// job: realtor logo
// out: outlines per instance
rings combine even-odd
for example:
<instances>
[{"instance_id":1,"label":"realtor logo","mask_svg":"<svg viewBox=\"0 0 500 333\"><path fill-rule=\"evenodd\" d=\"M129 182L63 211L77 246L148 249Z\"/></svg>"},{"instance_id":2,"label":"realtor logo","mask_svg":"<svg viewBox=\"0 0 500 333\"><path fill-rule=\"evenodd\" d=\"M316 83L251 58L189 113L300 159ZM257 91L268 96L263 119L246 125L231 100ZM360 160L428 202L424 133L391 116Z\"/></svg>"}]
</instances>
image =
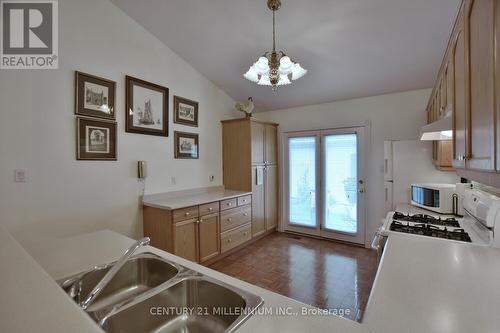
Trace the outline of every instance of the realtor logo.
<instances>
[{"instance_id":1,"label":"realtor logo","mask_svg":"<svg viewBox=\"0 0 500 333\"><path fill-rule=\"evenodd\" d=\"M22 1L2 0L0 3L1 34L0 69L58 69L58 14L57 1Z\"/></svg>"}]
</instances>

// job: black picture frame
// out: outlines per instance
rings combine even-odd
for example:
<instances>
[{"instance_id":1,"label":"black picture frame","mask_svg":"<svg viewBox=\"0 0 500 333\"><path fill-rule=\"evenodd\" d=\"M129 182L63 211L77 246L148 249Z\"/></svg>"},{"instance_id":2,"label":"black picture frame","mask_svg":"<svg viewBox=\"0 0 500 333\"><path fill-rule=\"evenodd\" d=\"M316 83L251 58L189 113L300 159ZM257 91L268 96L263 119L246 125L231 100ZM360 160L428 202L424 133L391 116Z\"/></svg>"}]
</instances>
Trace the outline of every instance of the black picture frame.
<instances>
[{"instance_id":1,"label":"black picture frame","mask_svg":"<svg viewBox=\"0 0 500 333\"><path fill-rule=\"evenodd\" d=\"M133 133L160 136L168 137L169 129L169 89L165 87L130 76L126 76L126 110L125 114L126 120L126 132ZM161 97L157 96L157 100L161 100L161 107L150 100L148 101L142 101L144 110L141 109L142 105L138 106L139 101L136 101L136 110L134 110L134 104L135 86L149 91L149 93L157 93L161 94ZM134 117L140 117L139 120L145 122L143 126L138 125L137 120L134 125ZM150 128L159 122L161 123L161 128ZM158 113L154 110L161 108Z\"/></svg>"},{"instance_id":2,"label":"black picture frame","mask_svg":"<svg viewBox=\"0 0 500 333\"><path fill-rule=\"evenodd\" d=\"M79 116L92 117L116 120L116 115L115 103L116 97L116 82L101 77L77 71L75 73L75 115Z\"/></svg>"},{"instance_id":3,"label":"black picture frame","mask_svg":"<svg viewBox=\"0 0 500 333\"><path fill-rule=\"evenodd\" d=\"M177 159L199 159L199 134L174 131L174 157ZM186 144L190 144L189 141L182 142L183 138L194 141L194 147L190 147L188 148L182 146ZM191 153L184 152L189 148L191 149Z\"/></svg>"},{"instance_id":4,"label":"black picture frame","mask_svg":"<svg viewBox=\"0 0 500 333\"><path fill-rule=\"evenodd\" d=\"M198 115L199 103L195 101L189 99L174 95L174 123L195 127L198 127ZM193 108L193 120L186 119L180 114L184 111L180 109L182 104L189 106Z\"/></svg>"},{"instance_id":5,"label":"black picture frame","mask_svg":"<svg viewBox=\"0 0 500 333\"><path fill-rule=\"evenodd\" d=\"M77 160L89 160L112 161L117 161L117 122L109 121L99 119L84 117L76 117L76 134L77 132L76 156Z\"/></svg>"}]
</instances>

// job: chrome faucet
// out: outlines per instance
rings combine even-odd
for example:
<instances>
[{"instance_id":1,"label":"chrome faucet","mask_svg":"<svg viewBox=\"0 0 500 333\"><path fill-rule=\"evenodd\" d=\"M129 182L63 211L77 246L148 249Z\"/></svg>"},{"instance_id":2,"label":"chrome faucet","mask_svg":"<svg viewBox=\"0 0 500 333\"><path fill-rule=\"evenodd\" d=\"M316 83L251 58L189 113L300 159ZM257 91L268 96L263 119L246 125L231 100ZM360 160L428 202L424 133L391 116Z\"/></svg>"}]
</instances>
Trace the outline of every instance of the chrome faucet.
<instances>
[{"instance_id":1,"label":"chrome faucet","mask_svg":"<svg viewBox=\"0 0 500 333\"><path fill-rule=\"evenodd\" d=\"M128 248L122 256L105 275L98 283L84 300L78 305L85 310L92 304L95 299L102 291L106 286L113 278L121 268L127 261L140 247L149 245L150 241L150 237L145 237L138 241Z\"/></svg>"}]
</instances>

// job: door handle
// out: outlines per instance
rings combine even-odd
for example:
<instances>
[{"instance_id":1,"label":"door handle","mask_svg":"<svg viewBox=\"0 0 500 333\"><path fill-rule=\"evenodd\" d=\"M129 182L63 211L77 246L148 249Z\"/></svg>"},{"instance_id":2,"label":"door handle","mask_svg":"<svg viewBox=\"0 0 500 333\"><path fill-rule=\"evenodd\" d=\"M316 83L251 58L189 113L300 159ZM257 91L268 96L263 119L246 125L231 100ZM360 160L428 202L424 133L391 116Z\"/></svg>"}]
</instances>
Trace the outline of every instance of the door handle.
<instances>
[{"instance_id":1,"label":"door handle","mask_svg":"<svg viewBox=\"0 0 500 333\"><path fill-rule=\"evenodd\" d=\"M360 193L364 193L365 191L364 181L363 180L359 180L358 183L359 183L358 192Z\"/></svg>"}]
</instances>

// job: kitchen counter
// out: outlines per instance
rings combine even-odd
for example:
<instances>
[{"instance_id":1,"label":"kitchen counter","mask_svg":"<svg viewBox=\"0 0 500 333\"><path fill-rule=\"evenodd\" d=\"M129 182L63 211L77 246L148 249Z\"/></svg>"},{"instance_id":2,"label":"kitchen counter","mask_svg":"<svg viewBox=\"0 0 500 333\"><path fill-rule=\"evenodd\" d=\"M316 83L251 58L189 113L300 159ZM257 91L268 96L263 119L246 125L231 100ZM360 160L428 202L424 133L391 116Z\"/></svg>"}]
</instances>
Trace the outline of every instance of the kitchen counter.
<instances>
[{"instance_id":1,"label":"kitchen counter","mask_svg":"<svg viewBox=\"0 0 500 333\"><path fill-rule=\"evenodd\" d=\"M144 247L141 251L151 252L211 277L263 297L265 311L274 311L271 315L255 314L239 328L238 332L378 332L390 333L411 332L441 333L498 332L500 327L498 312L500 305L500 250L430 238L414 237L402 234L390 234L369 300L362 324L331 315L310 314L301 316L302 310L311 312L314 308L151 247ZM2 270L0 277L0 291L2 295L0 310L0 330L7 332L27 332L31 331L57 333L79 332L97 333L102 331L59 287L54 281L82 271L94 266L116 260L134 240L110 231L100 231L29 247L37 250L29 254L0 226L0 263ZM275 313L278 308L299 314L288 316Z\"/></svg>"},{"instance_id":2,"label":"kitchen counter","mask_svg":"<svg viewBox=\"0 0 500 333\"><path fill-rule=\"evenodd\" d=\"M218 187L216 188L212 188L196 190L175 192L169 192L150 195L146 195L143 200L143 204L151 207L169 210L173 210L187 207L219 201L252 194L252 192L229 190Z\"/></svg>"},{"instance_id":3,"label":"kitchen counter","mask_svg":"<svg viewBox=\"0 0 500 333\"><path fill-rule=\"evenodd\" d=\"M17 242L4 228L0 225L0 265L1 269L0 280L0 293L1 297L0 310L0 331L12 333L36 332L65 333L80 332L97 333L103 332L66 294L40 266Z\"/></svg>"},{"instance_id":4,"label":"kitchen counter","mask_svg":"<svg viewBox=\"0 0 500 333\"><path fill-rule=\"evenodd\" d=\"M500 332L500 327L500 250L479 246L424 237L415 237L403 234L390 234L362 322L374 332L412 332L441 333Z\"/></svg>"},{"instance_id":5,"label":"kitchen counter","mask_svg":"<svg viewBox=\"0 0 500 333\"><path fill-rule=\"evenodd\" d=\"M0 227L0 240L1 248L0 263L3 267L0 279L0 290L3 296L0 314L0 330L7 332L28 332L32 331L56 333L81 332L90 333L102 331L58 286L54 281L91 268L96 265L114 261L123 254L124 250L133 243L131 239L110 231L102 231L54 241L43 246L37 245L28 248L36 248L31 257L21 247L5 230ZM249 318L237 331L242 332L337 332L357 333L369 332L363 325L332 315L301 315L303 310L316 311L314 308L291 299L241 281L152 247L146 247L137 252L152 252L186 267L199 271L206 275L258 295L264 299L264 308L268 311L274 311L272 315L257 314ZM275 313L278 307L299 315L286 316Z\"/></svg>"}]
</instances>

